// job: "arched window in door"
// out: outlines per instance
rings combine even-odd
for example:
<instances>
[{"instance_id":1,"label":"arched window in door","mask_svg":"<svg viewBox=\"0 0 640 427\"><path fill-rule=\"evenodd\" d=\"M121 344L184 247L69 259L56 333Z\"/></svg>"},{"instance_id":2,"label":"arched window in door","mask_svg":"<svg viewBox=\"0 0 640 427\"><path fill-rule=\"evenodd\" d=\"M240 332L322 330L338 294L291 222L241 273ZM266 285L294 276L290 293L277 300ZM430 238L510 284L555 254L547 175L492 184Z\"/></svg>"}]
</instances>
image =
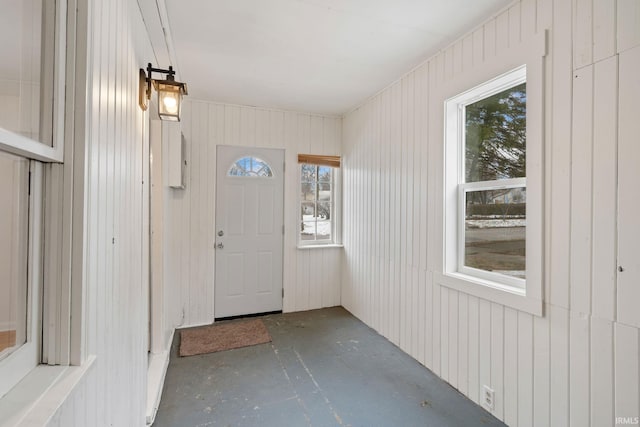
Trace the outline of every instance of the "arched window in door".
<instances>
[{"instance_id":1,"label":"arched window in door","mask_svg":"<svg viewBox=\"0 0 640 427\"><path fill-rule=\"evenodd\" d=\"M273 175L271 168L265 161L255 157L247 156L235 161L230 167L227 174L228 176L245 177L272 177Z\"/></svg>"}]
</instances>

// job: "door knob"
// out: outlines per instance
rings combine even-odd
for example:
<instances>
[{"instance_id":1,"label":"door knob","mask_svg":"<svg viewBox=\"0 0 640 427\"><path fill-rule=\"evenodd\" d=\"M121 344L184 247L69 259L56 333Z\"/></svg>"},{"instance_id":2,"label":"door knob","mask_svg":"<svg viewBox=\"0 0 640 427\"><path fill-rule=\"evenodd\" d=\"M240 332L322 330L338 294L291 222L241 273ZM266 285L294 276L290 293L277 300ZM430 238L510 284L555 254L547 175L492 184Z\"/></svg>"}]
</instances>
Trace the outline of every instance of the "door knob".
<instances>
[{"instance_id":1,"label":"door knob","mask_svg":"<svg viewBox=\"0 0 640 427\"><path fill-rule=\"evenodd\" d=\"M222 237L224 234L223 230L221 230L217 233L218 235L218 236Z\"/></svg>"},{"instance_id":2,"label":"door knob","mask_svg":"<svg viewBox=\"0 0 640 427\"><path fill-rule=\"evenodd\" d=\"M218 249L223 249L224 247L223 243L218 243L217 246Z\"/></svg>"}]
</instances>

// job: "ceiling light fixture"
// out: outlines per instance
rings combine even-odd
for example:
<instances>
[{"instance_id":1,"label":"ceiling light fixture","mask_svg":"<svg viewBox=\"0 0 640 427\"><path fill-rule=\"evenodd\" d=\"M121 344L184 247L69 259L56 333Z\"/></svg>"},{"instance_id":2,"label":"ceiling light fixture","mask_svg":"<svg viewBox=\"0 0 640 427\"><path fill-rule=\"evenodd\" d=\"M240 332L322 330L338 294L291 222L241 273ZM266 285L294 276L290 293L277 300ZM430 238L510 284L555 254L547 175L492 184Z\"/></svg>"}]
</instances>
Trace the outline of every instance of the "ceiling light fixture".
<instances>
[{"instance_id":1,"label":"ceiling light fixture","mask_svg":"<svg viewBox=\"0 0 640 427\"><path fill-rule=\"evenodd\" d=\"M139 104L143 111L146 111L148 107L148 102L151 98L152 90L152 83L158 94L158 112L161 119L171 121L180 121L180 115L182 96L187 95L187 87L186 83L175 81L175 72L170 65L168 70L155 68L149 62L146 72L143 68L139 70L140 81L139 94ZM166 80L152 79L152 73L159 73L166 74Z\"/></svg>"}]
</instances>

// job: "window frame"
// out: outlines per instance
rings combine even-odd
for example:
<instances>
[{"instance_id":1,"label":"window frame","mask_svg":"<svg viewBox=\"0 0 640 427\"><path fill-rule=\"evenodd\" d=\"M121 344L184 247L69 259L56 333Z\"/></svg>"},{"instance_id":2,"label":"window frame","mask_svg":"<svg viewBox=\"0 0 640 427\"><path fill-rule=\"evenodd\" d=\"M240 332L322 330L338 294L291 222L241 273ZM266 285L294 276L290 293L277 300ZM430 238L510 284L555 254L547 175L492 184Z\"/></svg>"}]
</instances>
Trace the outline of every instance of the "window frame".
<instances>
[{"instance_id":1,"label":"window frame","mask_svg":"<svg viewBox=\"0 0 640 427\"><path fill-rule=\"evenodd\" d=\"M466 194L470 191L477 191L496 190L518 188L526 188L526 178L515 178L513 179L507 179L491 181L481 181L469 183L459 183L458 186L459 197L458 202L458 223L457 234L458 240L457 244L458 248L457 259L457 271L462 274L470 277L474 277L517 289L526 289L526 279L514 277L486 270L479 269L465 265L466 239Z\"/></svg>"},{"instance_id":2,"label":"window frame","mask_svg":"<svg viewBox=\"0 0 640 427\"><path fill-rule=\"evenodd\" d=\"M0 384L0 399L8 392L40 362L42 321L41 303L42 299L43 239L44 235L43 230L43 166L40 162L31 160L29 166L30 181L29 186L30 193L28 199L29 210L28 227L27 283L27 319L26 340L23 344L0 361L0 376L3 380Z\"/></svg>"},{"instance_id":3,"label":"window frame","mask_svg":"<svg viewBox=\"0 0 640 427\"><path fill-rule=\"evenodd\" d=\"M51 374L52 365L86 365L93 360L86 357L84 345L83 286L82 273L71 259L72 253L81 253L83 245L84 194L74 194L73 178L84 170L84 137L86 130L86 105L90 105L90 95L86 86L87 72L87 46L85 38L76 38L76 30L86 29L87 15L86 4L75 0L55 0L43 2L41 82L43 95L40 100L40 137L38 141L0 127L0 151L20 156L30 160L29 230L27 343L14 351L0 362L0 400L19 398L11 392L21 380L42 381L43 388L55 378ZM26 395L21 389L20 402L38 398L36 389L30 389ZM76 159L72 164L63 165L64 159Z\"/></svg>"},{"instance_id":4,"label":"window frame","mask_svg":"<svg viewBox=\"0 0 640 427\"><path fill-rule=\"evenodd\" d=\"M67 0L43 1L42 41L41 74L42 95L40 101L41 108L40 127L40 141L31 139L0 127L0 150L27 158L47 163L51 162L62 163L64 156L64 119L66 80L67 18ZM45 34L53 34L53 37L45 36Z\"/></svg>"},{"instance_id":5,"label":"window frame","mask_svg":"<svg viewBox=\"0 0 640 427\"><path fill-rule=\"evenodd\" d=\"M456 76L440 89L440 96L435 99L442 103L444 148L443 155L442 256L442 267L434 270L434 277L441 285L539 316L543 314L544 264L544 168L544 58L546 54L547 35L544 31L531 38L509 48L500 54ZM477 274L481 270L468 267L460 270L461 256L464 252L464 235L460 229L464 223L464 196L469 189L476 190L488 185L486 181L470 183L460 186L464 181L463 148L460 129L464 129L464 115L459 114L462 107L516 85L518 72L526 74L527 88L526 131L526 177L523 185L521 180L512 181L502 180L501 185L516 187L525 186L527 191L526 224L526 272L525 287L520 287L517 279L498 273L484 272Z\"/></svg>"},{"instance_id":6,"label":"window frame","mask_svg":"<svg viewBox=\"0 0 640 427\"><path fill-rule=\"evenodd\" d=\"M526 280L509 276L502 274L466 266L465 261L466 239L466 194L471 191L495 190L526 187L526 176L522 178L500 179L488 181L480 181L466 182L465 174L466 130L466 107L477 102L526 82L526 64L480 85L472 89L446 101L447 115L447 120L454 120L452 116L457 115L457 128L453 137L457 138L458 148L458 190L457 213L458 222L456 231L457 237L457 272L463 275L496 283L497 285L513 287L515 289L526 289Z\"/></svg>"},{"instance_id":7,"label":"window frame","mask_svg":"<svg viewBox=\"0 0 640 427\"><path fill-rule=\"evenodd\" d=\"M342 247L340 214L341 210L341 186L340 163L341 161L339 156L327 156L304 154L298 154L297 191L298 192L297 203L297 213L295 217L297 224L297 244L299 249ZM303 240L299 224L301 220L300 215L302 203L309 201L302 200L302 194L301 190L302 180L302 166L306 164L318 167L327 167L331 168L331 196L330 200L331 206L331 239L319 240ZM317 193L314 203L319 203ZM317 157L317 161L313 160Z\"/></svg>"}]
</instances>

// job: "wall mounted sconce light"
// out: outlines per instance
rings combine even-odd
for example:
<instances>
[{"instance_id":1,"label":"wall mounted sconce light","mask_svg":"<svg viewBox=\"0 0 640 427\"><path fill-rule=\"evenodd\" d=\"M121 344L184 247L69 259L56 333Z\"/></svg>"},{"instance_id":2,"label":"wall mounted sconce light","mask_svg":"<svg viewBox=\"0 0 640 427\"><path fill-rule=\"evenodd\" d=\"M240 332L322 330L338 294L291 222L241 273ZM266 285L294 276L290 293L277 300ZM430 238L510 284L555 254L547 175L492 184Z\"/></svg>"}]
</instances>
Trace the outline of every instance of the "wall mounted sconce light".
<instances>
[{"instance_id":1,"label":"wall mounted sconce light","mask_svg":"<svg viewBox=\"0 0 640 427\"><path fill-rule=\"evenodd\" d=\"M143 68L139 70L140 81L139 86L139 104L143 111L146 111L148 107L148 102L151 98L152 90L152 83L158 94L158 112L161 119L171 121L180 121L180 115L182 96L187 95L187 87L186 83L175 81L175 72L170 65L168 70L155 68L149 62L146 72ZM152 73L159 73L166 74L166 80L152 79Z\"/></svg>"}]
</instances>

